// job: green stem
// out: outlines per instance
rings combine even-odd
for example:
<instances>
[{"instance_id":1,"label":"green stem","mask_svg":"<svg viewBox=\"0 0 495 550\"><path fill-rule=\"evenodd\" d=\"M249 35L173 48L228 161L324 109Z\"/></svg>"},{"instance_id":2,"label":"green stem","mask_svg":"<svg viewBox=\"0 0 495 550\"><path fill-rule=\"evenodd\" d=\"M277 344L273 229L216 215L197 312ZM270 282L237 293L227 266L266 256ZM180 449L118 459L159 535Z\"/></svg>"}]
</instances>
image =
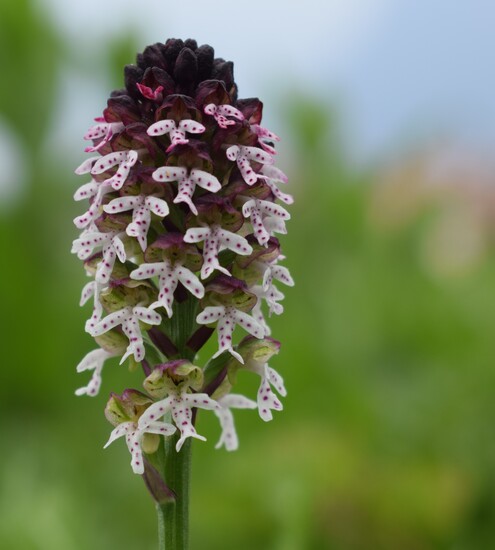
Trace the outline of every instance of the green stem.
<instances>
[{"instance_id":1,"label":"green stem","mask_svg":"<svg viewBox=\"0 0 495 550\"><path fill-rule=\"evenodd\" d=\"M164 477L167 484L174 492L176 496L175 501L156 505L158 520L159 550L187 550L189 535L189 491L191 464L191 438L186 439L180 452L176 453L175 446L181 434L166 438L164 449L165 455Z\"/></svg>"},{"instance_id":2,"label":"green stem","mask_svg":"<svg viewBox=\"0 0 495 550\"><path fill-rule=\"evenodd\" d=\"M158 450L159 469L162 473L166 484L175 494L175 500L157 504L156 506L158 518L159 550L187 550L189 539L189 491L191 464L191 438L186 439L180 451L176 453L176 445L180 437L179 429L173 436L165 438L164 443ZM186 343L197 326L195 322L199 301L189 297L181 303L174 303L174 313L171 319L163 320L161 328L169 337L177 349L179 357L194 361L195 352L187 348Z\"/></svg>"}]
</instances>

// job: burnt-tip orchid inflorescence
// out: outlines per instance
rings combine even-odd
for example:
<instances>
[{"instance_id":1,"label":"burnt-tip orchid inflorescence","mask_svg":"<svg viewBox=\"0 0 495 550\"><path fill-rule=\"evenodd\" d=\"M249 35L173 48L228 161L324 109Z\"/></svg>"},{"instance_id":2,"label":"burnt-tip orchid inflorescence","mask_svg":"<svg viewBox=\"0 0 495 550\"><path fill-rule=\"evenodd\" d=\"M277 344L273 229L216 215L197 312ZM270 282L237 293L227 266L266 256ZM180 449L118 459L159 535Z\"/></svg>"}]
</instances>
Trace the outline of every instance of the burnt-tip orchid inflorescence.
<instances>
[{"instance_id":1,"label":"burnt-tip orchid inflorescence","mask_svg":"<svg viewBox=\"0 0 495 550\"><path fill-rule=\"evenodd\" d=\"M284 206L294 201L278 187L288 181L283 171L274 167L275 145L279 138L261 125L262 103L257 99L238 99L232 63L215 57L210 45L198 46L194 40L173 40L147 47L134 64L125 67L125 88L111 93L104 111L85 135L91 155L75 171L90 179L75 192L75 200L89 199L88 209L73 221L81 231L71 250L80 258L91 281L82 289L81 306L90 301L94 308L85 328L99 346L88 353L76 368L78 372L91 371L92 379L75 393L95 396L101 387L104 362L113 356L129 362L131 369L141 365L143 373L142 387L111 395L105 414L114 427L107 445L123 435L132 457L133 472L144 473L147 457L157 450L162 436L180 435L175 445L178 452L188 437L204 439L194 428L198 409L212 410L222 427L218 445L234 451L238 445L231 409L257 408L262 420L272 420L272 411L283 409L275 392L284 397L286 393L281 376L267 363L279 349L279 343L271 337L265 315L282 313L282 293L275 284L294 285L288 270L278 262L283 259L277 234L285 234L289 214ZM261 382L256 401L231 391L240 370L256 373ZM218 349L203 367L197 366L197 354L216 330ZM248 333L236 344L234 335Z\"/></svg>"}]
</instances>

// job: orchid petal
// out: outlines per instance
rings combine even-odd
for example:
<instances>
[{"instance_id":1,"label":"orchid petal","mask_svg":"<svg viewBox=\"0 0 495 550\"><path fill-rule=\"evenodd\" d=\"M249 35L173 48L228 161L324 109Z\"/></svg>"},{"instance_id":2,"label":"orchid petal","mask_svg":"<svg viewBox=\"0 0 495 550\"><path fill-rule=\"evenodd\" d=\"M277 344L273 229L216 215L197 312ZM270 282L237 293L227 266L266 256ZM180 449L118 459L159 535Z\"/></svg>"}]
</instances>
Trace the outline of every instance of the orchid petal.
<instances>
[{"instance_id":1,"label":"orchid petal","mask_svg":"<svg viewBox=\"0 0 495 550\"><path fill-rule=\"evenodd\" d=\"M154 403L149 407L146 410L139 419L138 424L139 429L143 430L156 421L164 416L167 411L171 410L174 401L174 397L170 396L164 399Z\"/></svg>"},{"instance_id":2,"label":"orchid petal","mask_svg":"<svg viewBox=\"0 0 495 550\"><path fill-rule=\"evenodd\" d=\"M161 316L157 313L149 308L141 307L142 306L137 306L133 308L133 315L142 321L147 324L154 325L159 325L161 322Z\"/></svg>"},{"instance_id":3,"label":"orchid petal","mask_svg":"<svg viewBox=\"0 0 495 550\"><path fill-rule=\"evenodd\" d=\"M170 182L179 181L187 176L187 169L182 167L165 166L156 169L153 173L152 176L153 179L158 182Z\"/></svg>"},{"instance_id":4,"label":"orchid petal","mask_svg":"<svg viewBox=\"0 0 495 550\"><path fill-rule=\"evenodd\" d=\"M223 229L218 230L219 237L219 241L222 247L229 249L235 252L240 255L247 255L252 254L253 250L246 239L241 236Z\"/></svg>"},{"instance_id":5,"label":"orchid petal","mask_svg":"<svg viewBox=\"0 0 495 550\"><path fill-rule=\"evenodd\" d=\"M141 264L141 266L130 273L130 277L135 280L141 280L148 279L155 276L163 273L166 268L163 262L157 262L155 263L147 263Z\"/></svg>"},{"instance_id":6,"label":"orchid petal","mask_svg":"<svg viewBox=\"0 0 495 550\"><path fill-rule=\"evenodd\" d=\"M127 422L123 422L113 429L108 440L103 448L106 449L112 442L121 437L130 432L128 431L134 430L134 422L129 421Z\"/></svg>"},{"instance_id":7,"label":"orchid petal","mask_svg":"<svg viewBox=\"0 0 495 550\"><path fill-rule=\"evenodd\" d=\"M96 325L91 333L92 336L98 336L104 333L121 324L131 313L131 307L127 307L122 309L115 312L109 314Z\"/></svg>"},{"instance_id":8,"label":"orchid petal","mask_svg":"<svg viewBox=\"0 0 495 550\"><path fill-rule=\"evenodd\" d=\"M75 174L80 175L84 174L89 173L91 172L94 164L97 160L101 158L100 156L95 156L87 159L80 164L75 170Z\"/></svg>"},{"instance_id":9,"label":"orchid petal","mask_svg":"<svg viewBox=\"0 0 495 550\"><path fill-rule=\"evenodd\" d=\"M269 421L273 419L272 409L279 411L283 409L283 405L272 391L269 382L267 378L262 378L262 382L258 391L257 398L259 414L261 418L265 421Z\"/></svg>"},{"instance_id":10,"label":"orchid petal","mask_svg":"<svg viewBox=\"0 0 495 550\"><path fill-rule=\"evenodd\" d=\"M225 313L225 308L222 306L207 306L201 313L197 315L196 320L197 324L209 324L215 322L222 317Z\"/></svg>"},{"instance_id":11,"label":"orchid petal","mask_svg":"<svg viewBox=\"0 0 495 550\"><path fill-rule=\"evenodd\" d=\"M252 317L248 314L237 309L234 314L235 321L239 325L252 335L260 339L265 336L265 332L263 327Z\"/></svg>"},{"instance_id":12,"label":"orchid petal","mask_svg":"<svg viewBox=\"0 0 495 550\"><path fill-rule=\"evenodd\" d=\"M147 134L151 136L160 136L168 133L172 130L176 128L175 120L166 119L168 120L163 120L156 122L148 127Z\"/></svg>"},{"instance_id":13,"label":"orchid petal","mask_svg":"<svg viewBox=\"0 0 495 550\"><path fill-rule=\"evenodd\" d=\"M193 120L189 119L184 119L179 122L179 130L189 133L198 134L202 133L207 129L203 125Z\"/></svg>"},{"instance_id":14,"label":"orchid petal","mask_svg":"<svg viewBox=\"0 0 495 550\"><path fill-rule=\"evenodd\" d=\"M242 155L246 157L248 160L257 162L263 164L273 164L274 160L272 156L261 149L256 147L242 146L241 151Z\"/></svg>"},{"instance_id":15,"label":"orchid petal","mask_svg":"<svg viewBox=\"0 0 495 550\"><path fill-rule=\"evenodd\" d=\"M162 199L152 196L148 196L145 200L146 204L153 214L162 218L169 214L169 207L166 201Z\"/></svg>"},{"instance_id":16,"label":"orchid petal","mask_svg":"<svg viewBox=\"0 0 495 550\"><path fill-rule=\"evenodd\" d=\"M189 292L198 298L203 298L205 290L198 278L193 272L186 268L182 266L175 269L176 274L178 279Z\"/></svg>"},{"instance_id":17,"label":"orchid petal","mask_svg":"<svg viewBox=\"0 0 495 550\"><path fill-rule=\"evenodd\" d=\"M157 421L149 424L146 429L146 433L153 433L158 435L169 436L174 434L178 429L172 424L164 422Z\"/></svg>"},{"instance_id":18,"label":"orchid petal","mask_svg":"<svg viewBox=\"0 0 495 550\"><path fill-rule=\"evenodd\" d=\"M190 179L193 183L206 190L210 191L214 193L220 190L222 186L217 178L211 174L202 170L197 169L193 169L190 175Z\"/></svg>"},{"instance_id":19,"label":"orchid petal","mask_svg":"<svg viewBox=\"0 0 495 550\"><path fill-rule=\"evenodd\" d=\"M111 214L114 213L118 213L132 209L139 205L143 204L144 198L140 195L136 196L131 196L119 197L112 200L106 205L103 208L104 211Z\"/></svg>"},{"instance_id":20,"label":"orchid petal","mask_svg":"<svg viewBox=\"0 0 495 550\"><path fill-rule=\"evenodd\" d=\"M73 197L75 201L79 201L85 199L93 197L97 193L98 185L96 181L93 180L79 187L75 193Z\"/></svg>"},{"instance_id":21,"label":"orchid petal","mask_svg":"<svg viewBox=\"0 0 495 550\"><path fill-rule=\"evenodd\" d=\"M194 228L189 228L186 232L184 236L184 242L191 243L195 243L200 242L207 238L211 233L211 229L208 227L198 227Z\"/></svg>"},{"instance_id":22,"label":"orchid petal","mask_svg":"<svg viewBox=\"0 0 495 550\"><path fill-rule=\"evenodd\" d=\"M126 159L129 151L116 151L108 154L102 157L96 162L91 170L91 174L95 175L100 174L117 165L123 163Z\"/></svg>"},{"instance_id":23,"label":"orchid petal","mask_svg":"<svg viewBox=\"0 0 495 550\"><path fill-rule=\"evenodd\" d=\"M131 466L134 473L140 475L144 474L144 464L140 442L143 434L136 430L131 432L126 435L126 443L129 451L131 455Z\"/></svg>"}]
</instances>

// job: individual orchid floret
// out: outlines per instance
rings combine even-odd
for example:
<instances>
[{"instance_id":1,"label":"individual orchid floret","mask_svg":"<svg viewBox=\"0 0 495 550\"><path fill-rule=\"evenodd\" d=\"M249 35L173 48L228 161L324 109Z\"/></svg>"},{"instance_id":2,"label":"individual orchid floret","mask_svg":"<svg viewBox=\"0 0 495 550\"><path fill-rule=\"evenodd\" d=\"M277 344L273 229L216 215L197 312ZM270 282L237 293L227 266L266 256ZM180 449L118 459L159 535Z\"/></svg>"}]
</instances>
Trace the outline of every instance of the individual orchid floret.
<instances>
[{"instance_id":1,"label":"individual orchid floret","mask_svg":"<svg viewBox=\"0 0 495 550\"><path fill-rule=\"evenodd\" d=\"M236 394L227 394L216 401L220 406L220 408L214 410L215 415L218 417L222 430L220 438L215 448L217 449L225 446L226 451L233 451L238 449L238 437L235 428L233 415L230 409L232 408L243 409L253 409L257 408L257 403L254 401L242 395Z\"/></svg>"},{"instance_id":2,"label":"individual orchid floret","mask_svg":"<svg viewBox=\"0 0 495 550\"><path fill-rule=\"evenodd\" d=\"M140 321L148 325L159 325L161 322L161 316L151 309L146 307L138 306L132 307L128 306L117 311L111 313L97 323L89 332L91 336L98 336L120 325L129 342L126 352L119 363L122 364L132 354L136 362L142 361L145 356L145 350L139 322Z\"/></svg>"},{"instance_id":3,"label":"individual orchid floret","mask_svg":"<svg viewBox=\"0 0 495 550\"><path fill-rule=\"evenodd\" d=\"M198 214L197 209L192 200L196 185L210 192L215 193L221 189L221 184L217 178L211 174L202 170L196 169L192 169L189 174L187 168L181 167L176 167L167 166L156 169L152 175L154 180L160 183L178 181L178 193L173 202L177 204L183 202L187 204L192 212L196 215Z\"/></svg>"},{"instance_id":4,"label":"individual orchid floret","mask_svg":"<svg viewBox=\"0 0 495 550\"><path fill-rule=\"evenodd\" d=\"M272 386L276 388L279 394L283 397L285 397L287 393L281 376L272 368L265 364L261 372L258 372L261 378L261 383L257 395L258 410L261 418L265 421L269 421L273 419L272 410L281 411L284 407L276 395L272 390Z\"/></svg>"},{"instance_id":5,"label":"individual orchid floret","mask_svg":"<svg viewBox=\"0 0 495 550\"><path fill-rule=\"evenodd\" d=\"M271 263L259 262L258 269L264 272L262 285L255 285L249 288L249 291L257 297L257 301L251 312L253 316L265 329L265 334L268 336L272 333L262 313L262 304L264 299L268 305L270 315L273 313L280 315L283 311L283 306L277 303L285 297L274 285L272 281L277 280L289 286L294 286L294 282L287 268L283 266Z\"/></svg>"},{"instance_id":6,"label":"individual orchid floret","mask_svg":"<svg viewBox=\"0 0 495 550\"><path fill-rule=\"evenodd\" d=\"M169 207L166 201L157 197L150 195L137 195L135 196L128 196L115 198L103 207L104 211L111 214L132 210L133 212L132 222L126 227L126 232L128 236L136 237L143 251L147 248L147 236L151 221L151 212L160 218L166 217L169 213Z\"/></svg>"},{"instance_id":7,"label":"individual orchid floret","mask_svg":"<svg viewBox=\"0 0 495 550\"><path fill-rule=\"evenodd\" d=\"M274 314L279 315L283 313L283 306L277 302L281 300L285 297L283 293L279 291L276 287L272 285L265 290L261 285L255 285L251 287L250 286L249 291L255 295L258 299L257 305L261 305L261 301L264 299L268 305L270 316L273 312Z\"/></svg>"},{"instance_id":8,"label":"individual orchid floret","mask_svg":"<svg viewBox=\"0 0 495 550\"><path fill-rule=\"evenodd\" d=\"M266 320L262 310L262 306L263 302L262 297L255 294L257 288L261 288L255 286L250 289L250 293L251 292L256 295L257 299L256 303L251 311L253 318L263 327L265 332L265 336L271 336L271 329Z\"/></svg>"},{"instance_id":9,"label":"individual orchid floret","mask_svg":"<svg viewBox=\"0 0 495 550\"><path fill-rule=\"evenodd\" d=\"M96 281L89 281L83 288L79 305L81 306L85 305L90 298L93 297L93 309L91 317L86 321L85 330L88 332L99 322L103 314L103 308L100 299L100 294L103 286Z\"/></svg>"},{"instance_id":10,"label":"individual orchid floret","mask_svg":"<svg viewBox=\"0 0 495 550\"><path fill-rule=\"evenodd\" d=\"M171 412L172 418L175 424L181 433L181 438L177 441L176 448L177 452L179 452L186 439L192 437L201 440L206 441L205 437L198 434L192 422L192 408L211 410L218 410L220 407L217 402L204 393L189 393L183 391L181 392L172 394L150 406L141 417L138 424L139 428L143 427L163 417L167 412Z\"/></svg>"},{"instance_id":11,"label":"individual orchid floret","mask_svg":"<svg viewBox=\"0 0 495 550\"><path fill-rule=\"evenodd\" d=\"M131 466L134 473L140 475L144 473L144 464L141 447L143 437L147 434L154 434L166 436L174 435L176 427L171 424L161 421L153 422L139 426L136 422L128 421L119 425L111 432L110 437L104 447L107 448L112 442L125 435L126 444L131 455Z\"/></svg>"},{"instance_id":12,"label":"individual orchid floret","mask_svg":"<svg viewBox=\"0 0 495 550\"><path fill-rule=\"evenodd\" d=\"M113 189L110 184L99 183L94 180L92 180L78 189L74 195L74 200L79 201L85 199L92 199L92 200L88 209L85 213L75 218L74 223L79 229L83 229L96 220L101 214L101 210L103 199L106 194L111 193Z\"/></svg>"},{"instance_id":13,"label":"individual orchid floret","mask_svg":"<svg viewBox=\"0 0 495 550\"><path fill-rule=\"evenodd\" d=\"M257 134L259 142L262 148L268 153L272 155L278 154L273 145L274 142L280 142L280 138L274 133L265 128L264 128L257 124L255 124L250 127Z\"/></svg>"},{"instance_id":14,"label":"individual orchid floret","mask_svg":"<svg viewBox=\"0 0 495 550\"><path fill-rule=\"evenodd\" d=\"M208 325L217 322L218 341L219 347L218 351L212 356L214 358L227 351L241 363L244 363L243 357L232 348L232 335L236 325L239 325L252 335L260 339L265 336L265 330L252 316L231 306L207 306L196 318L196 323Z\"/></svg>"},{"instance_id":15,"label":"individual orchid floret","mask_svg":"<svg viewBox=\"0 0 495 550\"><path fill-rule=\"evenodd\" d=\"M288 194L282 192L278 187L276 182L288 183L288 179L286 175L279 169L273 166L269 165L264 165L261 169L261 173L262 175L258 177L264 180L266 184L270 189L274 196L286 204L293 204L294 200L292 196Z\"/></svg>"},{"instance_id":16,"label":"individual orchid floret","mask_svg":"<svg viewBox=\"0 0 495 550\"><path fill-rule=\"evenodd\" d=\"M228 249L240 255L248 255L252 253L252 248L244 237L228 231L217 225L209 227L196 227L188 229L184 237L184 241L188 243L195 243L205 241L203 249L203 265L201 269L201 278L205 279L212 274L215 269L229 276L230 272L219 263L218 255L221 250Z\"/></svg>"},{"instance_id":17,"label":"individual orchid floret","mask_svg":"<svg viewBox=\"0 0 495 550\"><path fill-rule=\"evenodd\" d=\"M289 270L284 266L279 265L275 264L268 264L264 273L262 286L264 290L269 290L273 285L273 281L274 279L290 287L294 286L294 281L290 274Z\"/></svg>"},{"instance_id":18,"label":"individual orchid floret","mask_svg":"<svg viewBox=\"0 0 495 550\"><path fill-rule=\"evenodd\" d=\"M129 451L131 455L131 466L135 474L143 474L145 470L142 452L153 453L158 449L159 439L155 436L169 436L175 433L176 427L169 423L152 419L142 421L144 408L151 403L150 399L135 390L127 390L120 396L113 393L105 410L106 416L112 424L116 425L104 447L106 448L117 439L124 436Z\"/></svg>"},{"instance_id":19,"label":"individual orchid floret","mask_svg":"<svg viewBox=\"0 0 495 550\"><path fill-rule=\"evenodd\" d=\"M173 296L179 282L197 298L203 298L205 290L198 278L193 272L177 262L174 266L168 259L162 262L150 263L145 263L130 273L130 277L135 280L139 280L148 279L157 276L159 277L159 291L158 300L150 305L150 309L155 309L158 307L164 307L167 312L168 317L172 317Z\"/></svg>"},{"instance_id":20,"label":"individual orchid floret","mask_svg":"<svg viewBox=\"0 0 495 550\"><path fill-rule=\"evenodd\" d=\"M250 217L255 236L260 244L264 246L268 243L270 236L270 232L282 228L280 232L284 233L285 228L284 221L290 219L290 214L282 207L271 202L258 199L252 199L244 203L242 210L244 217Z\"/></svg>"},{"instance_id":21,"label":"individual orchid floret","mask_svg":"<svg viewBox=\"0 0 495 550\"><path fill-rule=\"evenodd\" d=\"M258 410L261 418L265 421L273 420L272 410L279 411L283 409L283 405L272 390L272 385L283 398L287 395L282 377L272 368L268 367L268 362L272 356L278 353L280 346L279 342L270 338L266 338L260 342L248 337L238 346L238 352L243 355L244 363L244 368L257 374L261 377L261 383L257 395Z\"/></svg>"},{"instance_id":22,"label":"individual orchid floret","mask_svg":"<svg viewBox=\"0 0 495 550\"><path fill-rule=\"evenodd\" d=\"M102 379L101 375L105 360L118 355L116 352L110 352L100 348L91 351L86 355L76 367L76 371L79 373L89 370L93 370L93 374L91 380L87 385L76 390L75 394L79 396L84 395L93 396L97 395L101 386Z\"/></svg>"},{"instance_id":23,"label":"individual orchid floret","mask_svg":"<svg viewBox=\"0 0 495 550\"><path fill-rule=\"evenodd\" d=\"M86 230L84 230L79 239L74 240L72 248L72 253L77 253L79 259L87 259L96 249L101 247L102 255L102 259L98 265L95 278L98 283L104 284L108 283L116 258L122 262L126 262L126 255L124 246L121 239L124 234L122 232L112 231L104 233L100 232L94 227L90 227Z\"/></svg>"},{"instance_id":24,"label":"individual orchid floret","mask_svg":"<svg viewBox=\"0 0 495 550\"><path fill-rule=\"evenodd\" d=\"M281 292L273 285L265 289L260 285L255 285L249 288L249 292L256 296L257 300L251 312L253 316L265 330L265 336L270 336L271 330L263 314L262 308L263 300L267 303L270 317L274 313L278 315L282 314L284 309L282 305L278 302L284 298L284 294Z\"/></svg>"},{"instance_id":25,"label":"individual orchid floret","mask_svg":"<svg viewBox=\"0 0 495 550\"><path fill-rule=\"evenodd\" d=\"M181 120L178 125L174 120L169 119L156 122L147 128L147 135L154 137L169 134L171 142L170 146L165 150L168 154L176 145L189 143L189 141L186 137L186 133L199 134L203 133L206 129L202 124L190 119Z\"/></svg>"},{"instance_id":26,"label":"individual orchid floret","mask_svg":"<svg viewBox=\"0 0 495 550\"><path fill-rule=\"evenodd\" d=\"M236 161L240 172L245 182L250 186L257 182L259 175L254 170L251 165L251 161L253 161L264 165L267 164L273 164L273 157L261 149L254 147L233 145L227 149L226 154L228 159L232 161Z\"/></svg>"},{"instance_id":27,"label":"individual orchid floret","mask_svg":"<svg viewBox=\"0 0 495 550\"><path fill-rule=\"evenodd\" d=\"M229 116L233 117L240 121L244 121L244 116L241 111L228 104L216 105L214 103L210 103L204 107L204 112L209 115L213 116L220 128L225 129L232 125L236 123L235 121L227 118Z\"/></svg>"},{"instance_id":28,"label":"individual orchid floret","mask_svg":"<svg viewBox=\"0 0 495 550\"><path fill-rule=\"evenodd\" d=\"M134 150L129 150L127 151L119 151L110 153L98 159L94 164L91 170L91 175L98 175L118 165L118 169L114 175L104 181L103 183L110 184L114 190L120 190L124 184L130 172L131 168L135 165L138 158L138 152Z\"/></svg>"},{"instance_id":29,"label":"individual orchid floret","mask_svg":"<svg viewBox=\"0 0 495 550\"><path fill-rule=\"evenodd\" d=\"M125 127L123 123L119 122L108 123L101 117L94 119L97 124L90 127L84 136L84 140L96 140L101 139L98 144L85 149L85 152L93 152L97 151L111 140L113 136L121 132Z\"/></svg>"}]
</instances>

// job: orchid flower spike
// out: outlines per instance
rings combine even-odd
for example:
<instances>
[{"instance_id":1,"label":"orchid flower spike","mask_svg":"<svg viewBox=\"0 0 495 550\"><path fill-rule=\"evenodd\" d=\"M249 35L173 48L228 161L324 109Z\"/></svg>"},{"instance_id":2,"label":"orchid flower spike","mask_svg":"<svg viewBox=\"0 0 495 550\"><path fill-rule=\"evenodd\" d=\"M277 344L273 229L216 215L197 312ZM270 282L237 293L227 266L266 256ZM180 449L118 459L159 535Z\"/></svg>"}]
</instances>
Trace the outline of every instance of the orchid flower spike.
<instances>
[{"instance_id":1,"label":"orchid flower spike","mask_svg":"<svg viewBox=\"0 0 495 550\"><path fill-rule=\"evenodd\" d=\"M279 136L262 125L263 104L256 98L240 99L231 61L215 57L213 47L175 39L150 46L137 56L136 64L126 66L122 89L111 93L101 116L96 117L84 135L88 156L74 171L86 179L74 193L74 200L85 204L73 222L80 234L73 240L72 251L81 261L89 280L82 289L80 305L89 309L85 329L95 341L75 370L87 379L76 391L76 395L96 396L109 383L103 371L112 363L120 373L126 363L131 387L119 395L112 393L104 413L113 426L107 445L123 437L130 453L133 473L142 474L150 491L160 503L154 483L166 487L168 481L155 467L188 452L191 439L205 440L202 428L195 425L198 417L212 412L220 422L221 434L216 446L233 452L239 445L232 409L256 409L264 422L272 419L274 411L280 411L286 392L283 380L271 364L281 344L271 339L270 316L283 314L281 285L291 287L295 284L283 261L282 242L291 216L287 208L295 199L280 189L289 182L285 173L274 164ZM236 392L236 370L259 376L259 388L247 396ZM218 345L207 355L203 347L211 336ZM194 364L200 356L205 364Z\"/></svg>"}]
</instances>

